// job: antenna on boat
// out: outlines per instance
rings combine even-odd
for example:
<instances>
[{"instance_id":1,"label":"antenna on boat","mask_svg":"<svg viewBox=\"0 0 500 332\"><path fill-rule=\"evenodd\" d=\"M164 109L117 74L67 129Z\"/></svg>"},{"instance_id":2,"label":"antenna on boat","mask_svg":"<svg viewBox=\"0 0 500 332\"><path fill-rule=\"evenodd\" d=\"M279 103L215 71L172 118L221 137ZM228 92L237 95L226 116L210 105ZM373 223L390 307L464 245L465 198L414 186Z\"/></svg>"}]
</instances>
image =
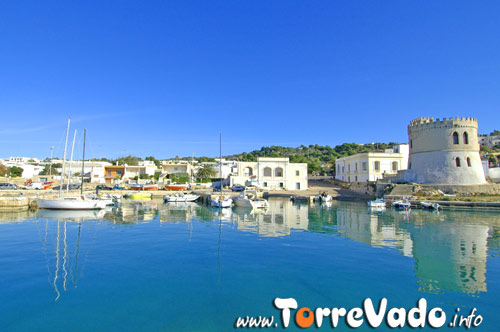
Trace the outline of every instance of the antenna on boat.
<instances>
[{"instance_id":1,"label":"antenna on boat","mask_svg":"<svg viewBox=\"0 0 500 332\"><path fill-rule=\"evenodd\" d=\"M70 116L68 119L66 131L65 144L63 156L63 164L62 171L60 179L59 198L62 194L62 189L64 181L65 168L66 154L68 138L70 122Z\"/></svg>"},{"instance_id":2,"label":"antenna on boat","mask_svg":"<svg viewBox=\"0 0 500 332\"><path fill-rule=\"evenodd\" d=\"M82 164L81 181L81 195L83 195L84 177L84 169L85 151L86 133L86 127L84 130L83 151Z\"/></svg>"}]
</instances>

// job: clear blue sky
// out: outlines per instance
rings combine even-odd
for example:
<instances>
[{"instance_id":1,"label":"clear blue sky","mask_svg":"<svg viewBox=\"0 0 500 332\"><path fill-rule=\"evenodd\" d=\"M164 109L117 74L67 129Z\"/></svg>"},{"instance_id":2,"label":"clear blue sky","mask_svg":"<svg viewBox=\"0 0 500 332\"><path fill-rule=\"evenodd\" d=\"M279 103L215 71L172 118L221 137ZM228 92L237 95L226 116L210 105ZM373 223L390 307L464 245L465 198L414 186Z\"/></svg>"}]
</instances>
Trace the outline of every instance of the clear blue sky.
<instances>
[{"instance_id":1,"label":"clear blue sky","mask_svg":"<svg viewBox=\"0 0 500 332\"><path fill-rule=\"evenodd\" d=\"M294 146L316 144L333 146L345 142L406 141L408 121L419 116L472 116L478 118L481 134L500 128L500 1L133 1L100 1L0 1L0 157L19 156L47 157L55 145L55 155L61 156L66 120L69 115L75 120L71 128L88 129L89 156L94 157L116 157L129 154L162 158L196 155L217 156L219 131L223 133L223 154L255 150L265 145Z\"/></svg>"}]
</instances>

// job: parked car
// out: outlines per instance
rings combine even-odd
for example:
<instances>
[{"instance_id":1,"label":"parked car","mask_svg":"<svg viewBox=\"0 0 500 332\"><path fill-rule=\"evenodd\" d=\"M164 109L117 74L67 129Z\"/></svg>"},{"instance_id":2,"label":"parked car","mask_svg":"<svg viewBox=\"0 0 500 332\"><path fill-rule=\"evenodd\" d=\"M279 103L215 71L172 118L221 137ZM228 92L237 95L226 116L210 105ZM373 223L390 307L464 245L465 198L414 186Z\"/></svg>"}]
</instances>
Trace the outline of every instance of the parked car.
<instances>
[{"instance_id":1,"label":"parked car","mask_svg":"<svg viewBox=\"0 0 500 332\"><path fill-rule=\"evenodd\" d=\"M96 190L113 190L113 188L105 185L97 185L96 188Z\"/></svg>"},{"instance_id":2,"label":"parked car","mask_svg":"<svg viewBox=\"0 0 500 332\"><path fill-rule=\"evenodd\" d=\"M28 184L24 187L25 189L34 190L32 189L40 190L44 189L45 186L44 183L38 182L33 182Z\"/></svg>"},{"instance_id":3,"label":"parked car","mask_svg":"<svg viewBox=\"0 0 500 332\"><path fill-rule=\"evenodd\" d=\"M116 190L124 190L125 188L125 187L117 185L114 185L113 189Z\"/></svg>"},{"instance_id":4,"label":"parked car","mask_svg":"<svg viewBox=\"0 0 500 332\"><path fill-rule=\"evenodd\" d=\"M233 185L231 188L232 191L235 192L240 192L245 190L245 187L241 185Z\"/></svg>"},{"instance_id":5,"label":"parked car","mask_svg":"<svg viewBox=\"0 0 500 332\"><path fill-rule=\"evenodd\" d=\"M80 185L76 184L70 184L69 186L69 190L76 190L80 189ZM61 186L56 186L51 189L55 190L60 190ZM66 184L62 186L62 190L66 190L67 189L67 185Z\"/></svg>"},{"instance_id":6,"label":"parked car","mask_svg":"<svg viewBox=\"0 0 500 332\"><path fill-rule=\"evenodd\" d=\"M18 189L17 185L8 183L0 183L0 189L3 190L14 190Z\"/></svg>"}]
</instances>

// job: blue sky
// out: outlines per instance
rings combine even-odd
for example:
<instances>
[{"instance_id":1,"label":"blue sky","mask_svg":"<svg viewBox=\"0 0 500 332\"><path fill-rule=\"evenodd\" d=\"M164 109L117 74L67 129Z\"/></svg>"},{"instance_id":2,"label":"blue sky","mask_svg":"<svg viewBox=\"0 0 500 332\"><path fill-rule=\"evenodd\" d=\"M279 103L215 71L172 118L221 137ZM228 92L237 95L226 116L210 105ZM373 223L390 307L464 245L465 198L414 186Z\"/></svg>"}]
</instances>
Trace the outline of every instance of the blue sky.
<instances>
[{"instance_id":1,"label":"blue sky","mask_svg":"<svg viewBox=\"0 0 500 332\"><path fill-rule=\"evenodd\" d=\"M54 155L62 155L66 118L72 116L72 129L88 129L89 157L116 157L130 154L163 158L196 155L218 156L218 134L223 133L223 154L255 150L265 145L294 146L316 144L335 146L344 142L407 141L406 128L410 120L422 116L472 116L478 118L481 134L499 129L500 89L500 2L494 1L127 1L101 1L0 1L0 157L19 156L45 157L50 155L50 147L55 146Z\"/></svg>"}]
</instances>

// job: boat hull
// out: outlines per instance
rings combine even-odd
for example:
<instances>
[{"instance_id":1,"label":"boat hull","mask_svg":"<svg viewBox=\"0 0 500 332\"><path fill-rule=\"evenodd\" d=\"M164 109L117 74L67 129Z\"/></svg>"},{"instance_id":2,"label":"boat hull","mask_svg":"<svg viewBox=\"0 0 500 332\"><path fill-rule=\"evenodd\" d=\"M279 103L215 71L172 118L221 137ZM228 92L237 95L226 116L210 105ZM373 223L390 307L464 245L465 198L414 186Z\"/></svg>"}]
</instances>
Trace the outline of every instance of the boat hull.
<instances>
[{"instance_id":1,"label":"boat hull","mask_svg":"<svg viewBox=\"0 0 500 332\"><path fill-rule=\"evenodd\" d=\"M96 200L82 200L56 199L37 199L38 209L59 210L97 210L106 208L106 203L104 201Z\"/></svg>"},{"instance_id":2,"label":"boat hull","mask_svg":"<svg viewBox=\"0 0 500 332\"><path fill-rule=\"evenodd\" d=\"M188 188L188 186L186 185L168 185L163 189L168 190L174 191L187 190Z\"/></svg>"},{"instance_id":3,"label":"boat hull","mask_svg":"<svg viewBox=\"0 0 500 332\"><path fill-rule=\"evenodd\" d=\"M186 195L182 196L164 196L164 201L167 202L192 202L196 201L199 197L198 195Z\"/></svg>"}]
</instances>

